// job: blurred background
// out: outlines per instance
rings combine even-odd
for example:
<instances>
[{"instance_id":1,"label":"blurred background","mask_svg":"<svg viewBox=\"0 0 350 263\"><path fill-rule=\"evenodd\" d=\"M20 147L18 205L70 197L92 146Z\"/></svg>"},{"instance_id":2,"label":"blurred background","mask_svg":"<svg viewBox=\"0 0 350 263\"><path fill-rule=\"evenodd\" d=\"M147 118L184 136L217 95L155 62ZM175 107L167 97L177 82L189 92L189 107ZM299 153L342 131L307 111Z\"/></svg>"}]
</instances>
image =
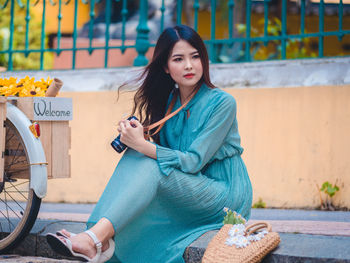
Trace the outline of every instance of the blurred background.
<instances>
[{"instance_id":1,"label":"blurred background","mask_svg":"<svg viewBox=\"0 0 350 263\"><path fill-rule=\"evenodd\" d=\"M135 86L130 86L128 93L117 94L118 87L124 82L137 76L142 68L151 58L156 40L164 28L178 24L189 24L202 36L208 49L213 82L236 98L238 105L238 120L244 151L243 156L253 183L254 207L302 208L322 208L328 200L332 204L328 209L350 209L350 141L349 137L350 123L350 0L186 0L180 1L155 0L0 0L0 74L2 78L31 76L37 78L58 77L65 82L60 96L73 98L73 121L71 121L70 178L50 179L45 202L93 203L97 201L121 157L109 146L115 136L118 120L130 113Z\"/></svg>"}]
</instances>

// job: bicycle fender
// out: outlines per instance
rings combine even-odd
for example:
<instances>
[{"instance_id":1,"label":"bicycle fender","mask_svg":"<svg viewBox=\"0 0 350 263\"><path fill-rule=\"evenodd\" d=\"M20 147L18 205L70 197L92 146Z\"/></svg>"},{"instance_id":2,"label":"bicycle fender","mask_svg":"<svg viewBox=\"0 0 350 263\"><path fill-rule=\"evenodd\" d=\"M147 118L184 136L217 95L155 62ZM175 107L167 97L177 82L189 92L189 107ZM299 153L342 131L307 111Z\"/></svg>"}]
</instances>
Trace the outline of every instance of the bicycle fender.
<instances>
[{"instance_id":1,"label":"bicycle fender","mask_svg":"<svg viewBox=\"0 0 350 263\"><path fill-rule=\"evenodd\" d=\"M32 123L27 117L24 113L15 106L7 102L7 113L6 117L11 121L18 131L23 140L24 143L27 150L30 166L31 175L30 188L34 190L35 194L40 198L45 197L47 190L47 167L45 154L40 139L35 137L29 128Z\"/></svg>"}]
</instances>

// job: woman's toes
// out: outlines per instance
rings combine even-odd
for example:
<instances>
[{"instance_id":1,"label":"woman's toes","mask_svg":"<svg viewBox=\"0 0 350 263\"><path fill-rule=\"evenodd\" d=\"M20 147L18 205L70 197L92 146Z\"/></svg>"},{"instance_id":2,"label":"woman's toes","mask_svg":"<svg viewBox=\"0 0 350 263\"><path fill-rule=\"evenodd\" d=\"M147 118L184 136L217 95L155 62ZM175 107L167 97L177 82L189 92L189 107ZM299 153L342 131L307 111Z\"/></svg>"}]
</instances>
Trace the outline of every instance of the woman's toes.
<instances>
[{"instance_id":1,"label":"woman's toes","mask_svg":"<svg viewBox=\"0 0 350 263\"><path fill-rule=\"evenodd\" d=\"M59 239L65 243L66 243L66 238L61 236L58 236Z\"/></svg>"},{"instance_id":2,"label":"woman's toes","mask_svg":"<svg viewBox=\"0 0 350 263\"><path fill-rule=\"evenodd\" d=\"M71 235L70 232L64 229L62 229L61 232L68 237L72 236Z\"/></svg>"}]
</instances>

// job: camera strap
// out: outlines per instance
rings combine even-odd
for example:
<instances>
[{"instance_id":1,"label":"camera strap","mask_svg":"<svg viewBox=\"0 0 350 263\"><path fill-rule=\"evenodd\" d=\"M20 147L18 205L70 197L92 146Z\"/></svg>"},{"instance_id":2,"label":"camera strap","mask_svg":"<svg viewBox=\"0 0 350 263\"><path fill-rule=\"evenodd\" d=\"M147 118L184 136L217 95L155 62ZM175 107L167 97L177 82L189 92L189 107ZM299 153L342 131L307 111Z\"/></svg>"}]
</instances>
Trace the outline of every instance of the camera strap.
<instances>
[{"instance_id":1,"label":"camera strap","mask_svg":"<svg viewBox=\"0 0 350 263\"><path fill-rule=\"evenodd\" d=\"M197 89L185 102L183 105L173 112L172 111L176 101L177 100L178 92L175 93L169 106L164 118L148 126L144 127L144 136L146 140L149 140L151 136L152 136L158 133L162 128L167 120L168 120L174 116L179 112L185 107L186 107L189 102L195 95L198 91L200 89ZM158 125L158 127L154 133L150 134L149 131L157 127Z\"/></svg>"}]
</instances>

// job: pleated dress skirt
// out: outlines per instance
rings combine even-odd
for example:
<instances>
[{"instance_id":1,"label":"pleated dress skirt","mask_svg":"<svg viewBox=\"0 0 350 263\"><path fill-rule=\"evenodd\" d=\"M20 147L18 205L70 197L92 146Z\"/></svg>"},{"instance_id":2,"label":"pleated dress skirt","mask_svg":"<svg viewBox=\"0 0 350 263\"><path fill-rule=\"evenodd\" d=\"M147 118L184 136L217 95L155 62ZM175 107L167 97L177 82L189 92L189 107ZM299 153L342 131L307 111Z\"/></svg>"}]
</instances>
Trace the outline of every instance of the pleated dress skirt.
<instances>
[{"instance_id":1,"label":"pleated dress skirt","mask_svg":"<svg viewBox=\"0 0 350 263\"><path fill-rule=\"evenodd\" d=\"M222 225L224 215L223 208L227 207L238 212L245 218L249 220L252 197L252 189L245 165L240 155L231 156L222 160L215 160L205 167L199 174L188 174L176 169L168 176L162 175L157 161L131 149L127 149L117 166L110 180L87 223L88 229L102 218L107 218L113 225L115 232L115 255L110 262L134 263L179 263L185 262L183 256L186 248L201 235L210 230L219 229Z\"/></svg>"}]
</instances>

